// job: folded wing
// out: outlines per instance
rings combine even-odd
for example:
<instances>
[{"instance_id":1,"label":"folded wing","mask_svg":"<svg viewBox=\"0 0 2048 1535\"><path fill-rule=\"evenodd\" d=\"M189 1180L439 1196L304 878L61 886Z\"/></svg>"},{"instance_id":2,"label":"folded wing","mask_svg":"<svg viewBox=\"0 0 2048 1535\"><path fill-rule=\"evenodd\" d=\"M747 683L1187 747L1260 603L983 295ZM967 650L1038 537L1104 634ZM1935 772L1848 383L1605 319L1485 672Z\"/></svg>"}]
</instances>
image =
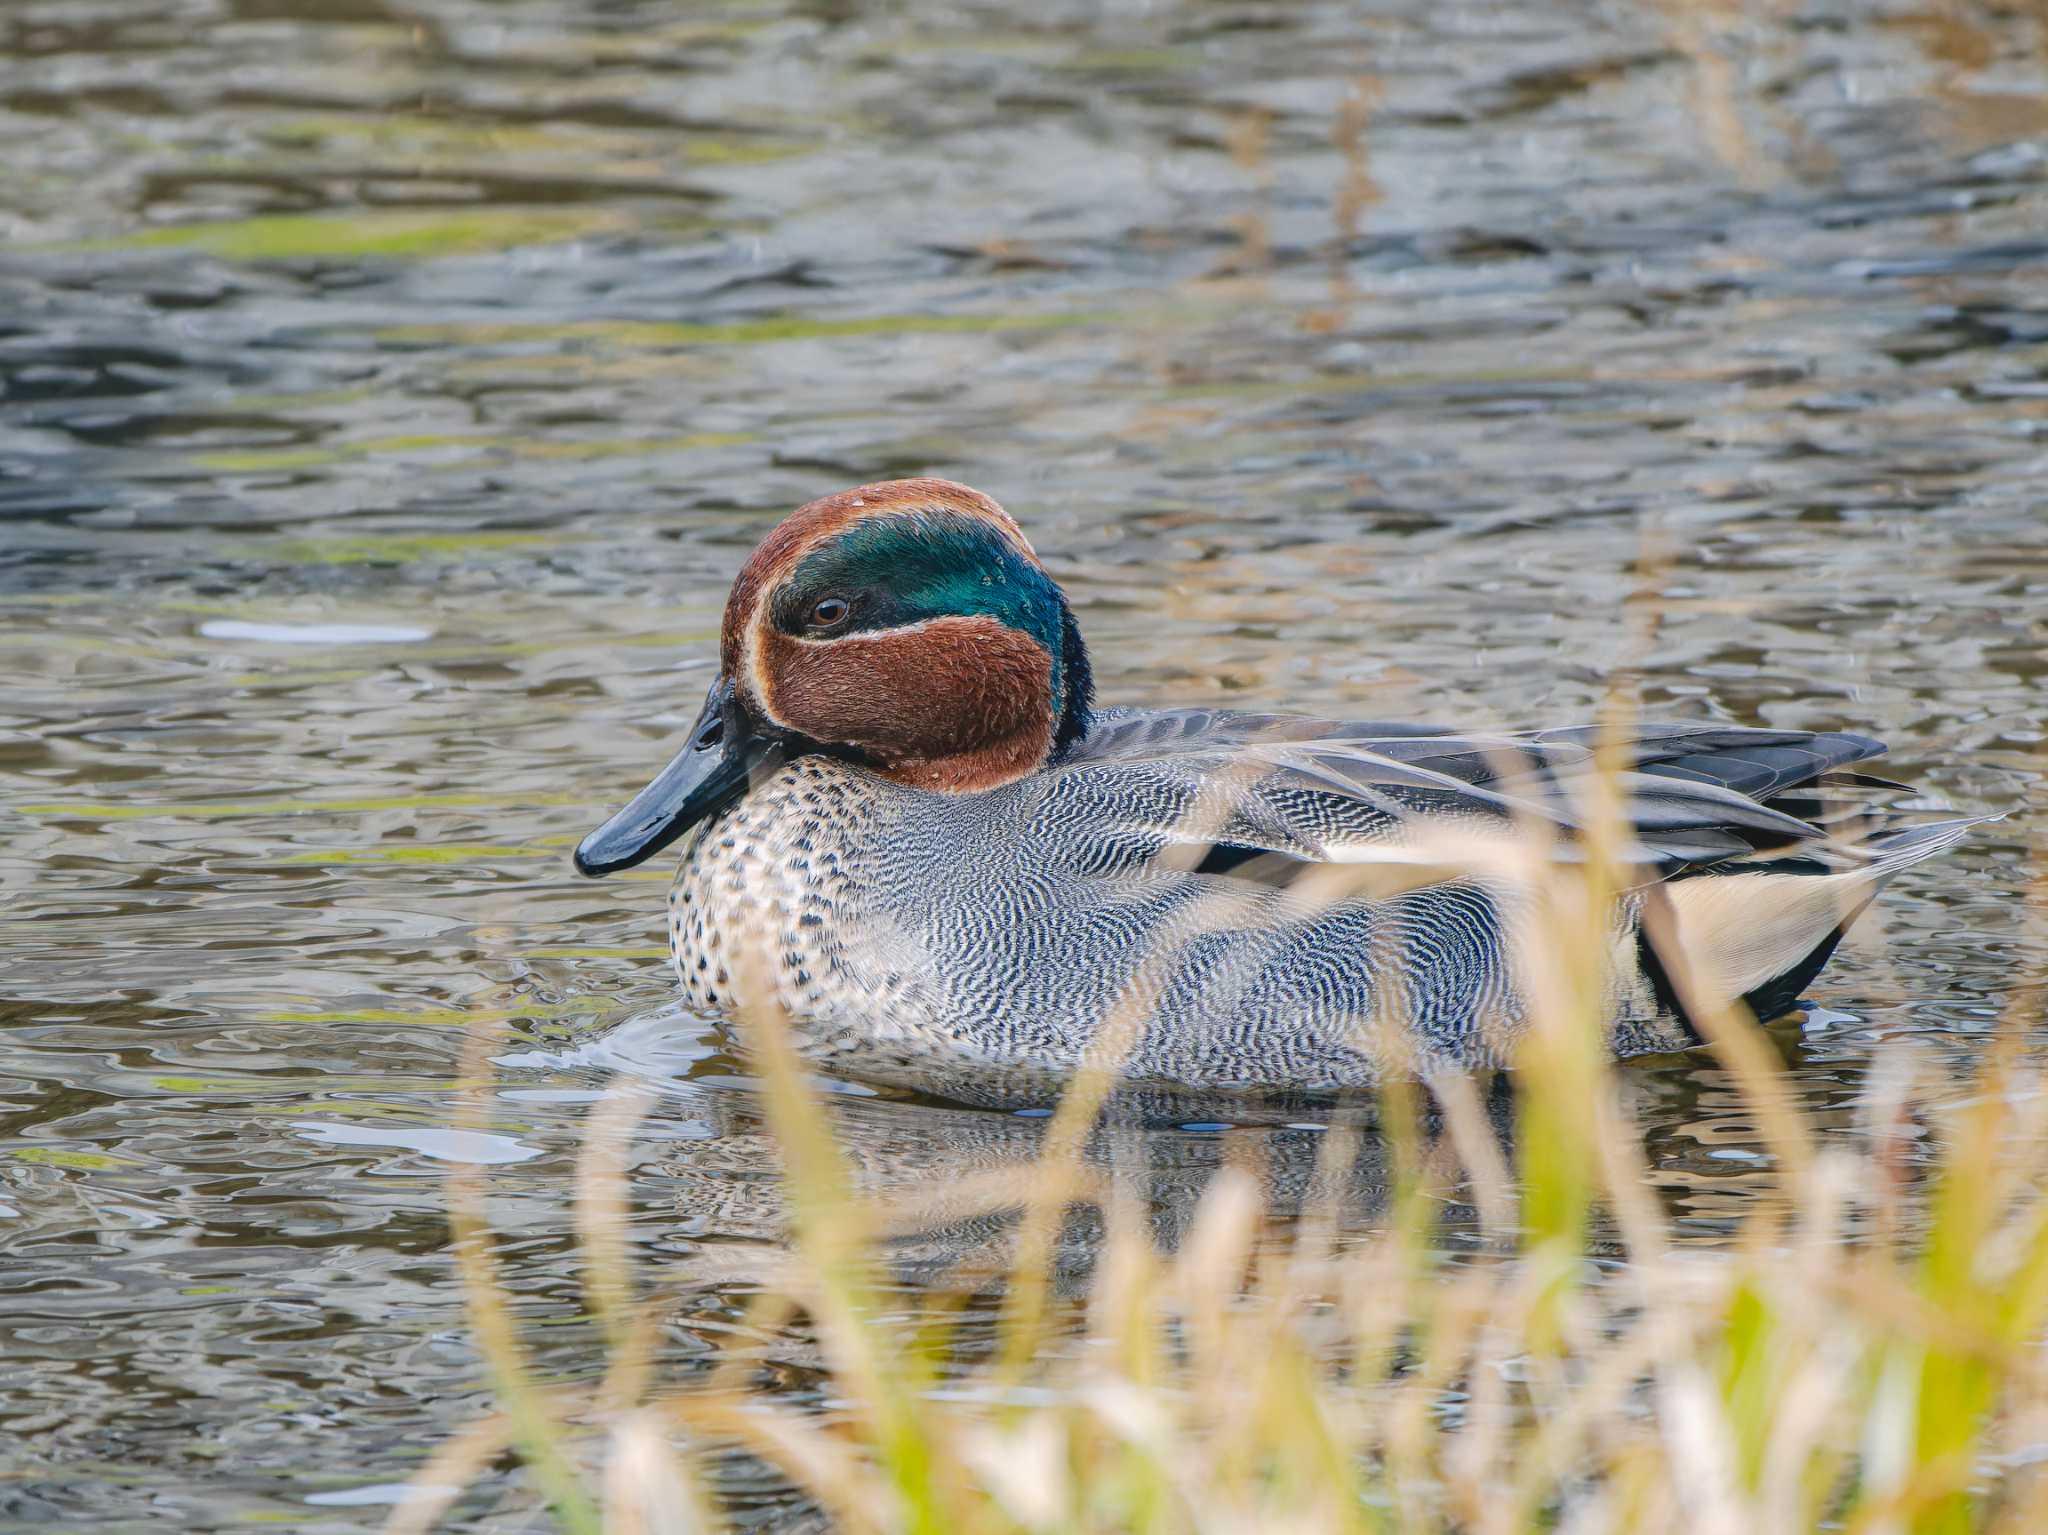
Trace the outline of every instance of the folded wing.
<instances>
[{"instance_id":1,"label":"folded wing","mask_svg":"<svg viewBox=\"0 0 2048 1535\"><path fill-rule=\"evenodd\" d=\"M1098 829L1085 855L1115 864L1134 857L1176 856L1205 872L1271 881L1291 877L1301 864L1440 863L1457 838L1538 832L1564 857L1574 856L1590 815L1600 728L1585 726L1493 735L1460 734L1422 726L1189 709L1113 712L1047 778L1044 812ZM1686 724L1639 724L1622 741L1613 786L1634 839L1626 856L1663 877L1734 861L1812 857L1831 867L1857 858L1856 848L1882 820L1866 790L1881 782L1839 772L1884 751L1866 736Z\"/></svg>"}]
</instances>

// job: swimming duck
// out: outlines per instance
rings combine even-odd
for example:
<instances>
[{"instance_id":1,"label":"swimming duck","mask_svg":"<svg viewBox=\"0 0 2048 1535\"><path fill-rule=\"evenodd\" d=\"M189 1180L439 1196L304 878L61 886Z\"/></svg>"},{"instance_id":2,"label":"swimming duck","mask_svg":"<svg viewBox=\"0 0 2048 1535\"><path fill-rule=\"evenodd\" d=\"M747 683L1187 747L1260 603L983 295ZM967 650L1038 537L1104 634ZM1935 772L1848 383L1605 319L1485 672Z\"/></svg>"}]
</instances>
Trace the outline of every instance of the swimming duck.
<instances>
[{"instance_id":1,"label":"swimming duck","mask_svg":"<svg viewBox=\"0 0 2048 1535\"><path fill-rule=\"evenodd\" d=\"M719 673L683 748L638 796L579 844L574 862L588 876L631 867L685 837L668 909L672 961L690 1005L729 1012L740 976L764 976L812 1054L848 1075L993 1102L1046 1092L1070 1074L1122 999L1141 997L1121 1072L1175 1089L1324 1094L1406 1074L1503 1064L1529 1009L1515 951L1528 890L1477 865L1446 866L1438 841L1541 825L1570 856L1598 732L1583 725L1485 737L1432 727L1195 708L1098 708L1075 614L1014 520L986 494L940 479L866 485L805 504L767 535L738 574L723 614ZM1645 722L1633 728L1619 782L1641 879L1614 908L1609 1013L1617 1055L1696 1044L1679 998L1738 999L1764 1018L1784 1012L1825 963L1847 925L1897 871L1955 842L1971 821L1830 813L1872 781L1836 773L1884 748L1862 735ZM1673 934L1698 992L1676 988L1660 958ZM1659 901L1671 922L1660 945L1645 935ZM1385 869L1400 878L1332 885L1329 878Z\"/></svg>"}]
</instances>

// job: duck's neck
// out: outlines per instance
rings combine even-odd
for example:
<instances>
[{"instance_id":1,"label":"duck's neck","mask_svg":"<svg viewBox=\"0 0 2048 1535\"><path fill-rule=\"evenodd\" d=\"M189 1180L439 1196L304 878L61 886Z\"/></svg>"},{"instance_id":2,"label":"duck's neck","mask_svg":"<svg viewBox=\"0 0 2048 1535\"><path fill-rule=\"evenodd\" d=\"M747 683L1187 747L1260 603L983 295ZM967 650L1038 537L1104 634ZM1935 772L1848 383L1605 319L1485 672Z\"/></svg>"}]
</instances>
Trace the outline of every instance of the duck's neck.
<instances>
[{"instance_id":1,"label":"duck's neck","mask_svg":"<svg viewBox=\"0 0 2048 1535\"><path fill-rule=\"evenodd\" d=\"M1093 678L1086 646L1071 608L1063 593L1058 593L1060 619L1058 664L1054 670L1056 696L1057 722L1048 759L1057 760L1088 733L1093 699Z\"/></svg>"}]
</instances>

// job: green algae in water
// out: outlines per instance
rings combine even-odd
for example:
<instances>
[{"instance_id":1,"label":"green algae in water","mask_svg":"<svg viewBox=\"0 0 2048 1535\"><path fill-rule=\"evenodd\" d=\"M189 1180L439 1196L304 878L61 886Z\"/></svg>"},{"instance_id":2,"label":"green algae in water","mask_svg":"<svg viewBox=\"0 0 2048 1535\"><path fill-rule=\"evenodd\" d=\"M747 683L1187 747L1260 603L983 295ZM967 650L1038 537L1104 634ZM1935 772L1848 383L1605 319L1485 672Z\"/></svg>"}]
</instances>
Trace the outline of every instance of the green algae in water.
<instances>
[{"instance_id":1,"label":"green algae in water","mask_svg":"<svg viewBox=\"0 0 2048 1535\"><path fill-rule=\"evenodd\" d=\"M560 532L473 531L458 533L426 534L402 533L266 540L247 545L248 553L270 560L293 564L403 563L436 558L465 558L488 552L560 544L566 536Z\"/></svg>"},{"instance_id":2,"label":"green algae in water","mask_svg":"<svg viewBox=\"0 0 2048 1535\"><path fill-rule=\"evenodd\" d=\"M930 334L976 334L1073 328L1099 323L1106 317L1097 312L1054 312L1036 313L895 314L839 318L792 314L751 320L717 323L614 321L535 323L418 324L387 327L378 332L378 339L391 344L441 345L446 344L489 345L593 340L629 348L690 345L746 345L798 340Z\"/></svg>"},{"instance_id":3,"label":"green algae in water","mask_svg":"<svg viewBox=\"0 0 2048 1535\"><path fill-rule=\"evenodd\" d=\"M182 818L208 818L300 814L352 814L374 811L443 808L485 808L508 809L516 805L539 806L549 805L576 806L588 803L582 796L542 793L501 796L468 793L428 794L331 800L292 798L253 801L134 804L95 802L69 802L21 805L15 808L24 815L113 820L153 817Z\"/></svg>"},{"instance_id":4,"label":"green algae in water","mask_svg":"<svg viewBox=\"0 0 2048 1535\"><path fill-rule=\"evenodd\" d=\"M258 473L324 467L349 461L383 457L402 458L427 452L454 449L464 463L482 455L501 454L515 459L583 461L655 455L737 445L756 440L752 432L690 434L659 438L624 438L575 441L553 441L470 435L422 434L377 438L332 447L231 450L193 454L194 464L219 473Z\"/></svg>"},{"instance_id":5,"label":"green algae in water","mask_svg":"<svg viewBox=\"0 0 2048 1535\"><path fill-rule=\"evenodd\" d=\"M326 851L318 850L291 855L276 861L286 864L410 864L461 865L489 859L521 858L526 859L551 856L551 850L534 847L509 846L412 844L387 847L374 847Z\"/></svg>"},{"instance_id":6,"label":"green algae in water","mask_svg":"<svg viewBox=\"0 0 2048 1535\"><path fill-rule=\"evenodd\" d=\"M117 1157L104 1153L49 1147L27 1147L8 1150L5 1154L16 1161L37 1165L86 1170L108 1170L134 1165L131 1160Z\"/></svg>"},{"instance_id":7,"label":"green algae in water","mask_svg":"<svg viewBox=\"0 0 2048 1535\"><path fill-rule=\"evenodd\" d=\"M558 242L629 227L628 221L615 213L581 209L493 208L455 213L406 210L358 210L343 214L277 214L232 221L183 224L63 244L61 248L92 252L114 252L193 249L229 259L253 261L354 257L428 258L499 251L523 246Z\"/></svg>"}]
</instances>

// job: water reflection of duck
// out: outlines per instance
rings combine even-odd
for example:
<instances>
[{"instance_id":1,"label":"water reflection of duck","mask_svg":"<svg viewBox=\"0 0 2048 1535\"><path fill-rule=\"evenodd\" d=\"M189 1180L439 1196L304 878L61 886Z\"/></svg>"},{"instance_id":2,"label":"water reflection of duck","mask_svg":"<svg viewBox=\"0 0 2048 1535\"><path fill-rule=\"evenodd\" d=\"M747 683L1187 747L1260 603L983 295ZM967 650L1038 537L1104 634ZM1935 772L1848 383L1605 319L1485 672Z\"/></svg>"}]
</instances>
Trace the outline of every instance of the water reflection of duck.
<instances>
[{"instance_id":1,"label":"water reflection of duck","mask_svg":"<svg viewBox=\"0 0 2048 1535\"><path fill-rule=\"evenodd\" d=\"M1391 1183L1391 1153L1369 1105L1358 1105L1354 1134L1332 1139L1350 1113L1315 1124L1219 1126L1197 1129L1116 1119L1100 1125L1082 1149L1083 1176L1053 1252L1053 1272L1062 1289L1080 1292L1102 1251L1110 1201L1120 1202L1157 1252L1176 1252L1217 1172L1228 1165L1247 1172L1258 1192L1260 1211L1280 1229L1311 1208L1328 1213L1346 1235L1370 1229L1382 1218ZM908 1285L976 1283L1002 1272L1011 1258L1018 1216L1043 1185L1047 1120L988 1110L834 1094L823 1099L851 1186L867 1201L878 1253L895 1279ZM665 1240L680 1240L684 1260L663 1270L664 1281L682 1290L701 1291L732 1284L772 1284L788 1252L790 1192L771 1171L783 1157L751 1094L711 1090L691 1103L715 1133L680 1141L645 1172L671 1203L662 1218ZM1511 1144L1512 1099L1498 1091L1480 1099L1475 1130L1493 1137L1504 1158ZM1433 1160L1450 1157L1440 1114L1425 1100L1420 1117L1422 1155ZM1433 1162L1448 1178L1456 1169L1446 1160Z\"/></svg>"},{"instance_id":2,"label":"water reflection of duck","mask_svg":"<svg viewBox=\"0 0 2048 1535\"><path fill-rule=\"evenodd\" d=\"M967 486L926 478L870 485L809 503L769 533L739 573L724 613L720 673L685 746L645 790L577 848L577 867L592 876L636 864L688 833L669 909L673 960L691 1004L723 1011L751 954L813 1051L847 1074L986 1102L1044 1095L1068 1075L1121 999L1142 998L1124 1069L1131 1078L1196 1090L1253 1087L1314 1094L1371 1083L1391 1069L1444 1070L1501 1062L1529 1010L1515 955L1529 888L1466 857L1533 823L1569 850L1594 773L1595 728L1576 726L1476 737L1436 727L1195 709L1095 709L1087 654L1069 605L1007 512ZM1688 1043L1673 984L1644 935L1645 912L1663 910L1700 988L1768 1015L1788 1007L1889 876L1955 842L1970 821L1835 812L1870 782L1834 773L1883 749L1864 736L1685 724L1636 724L1619 780L1642 879L1615 908L1609 1010L1617 1055Z\"/></svg>"}]
</instances>

